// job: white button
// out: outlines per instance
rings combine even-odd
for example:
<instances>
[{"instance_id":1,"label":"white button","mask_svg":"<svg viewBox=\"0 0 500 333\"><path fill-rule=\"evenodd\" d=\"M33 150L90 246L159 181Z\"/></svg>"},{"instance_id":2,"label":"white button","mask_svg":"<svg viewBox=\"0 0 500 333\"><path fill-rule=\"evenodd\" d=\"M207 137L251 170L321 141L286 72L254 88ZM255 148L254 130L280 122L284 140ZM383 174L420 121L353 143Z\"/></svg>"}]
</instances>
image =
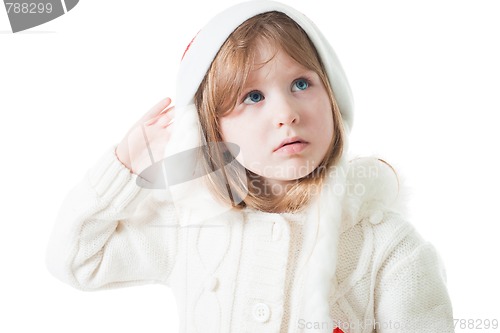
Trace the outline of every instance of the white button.
<instances>
[{"instance_id":1,"label":"white button","mask_svg":"<svg viewBox=\"0 0 500 333\"><path fill-rule=\"evenodd\" d=\"M256 321L261 322L265 322L269 319L270 315L270 310L269 306L263 303L258 303L254 305L253 312L253 316Z\"/></svg>"},{"instance_id":2,"label":"white button","mask_svg":"<svg viewBox=\"0 0 500 333\"><path fill-rule=\"evenodd\" d=\"M283 225L282 227L281 223L274 223L272 231L272 239L273 241L277 241L281 239L283 231Z\"/></svg>"},{"instance_id":3,"label":"white button","mask_svg":"<svg viewBox=\"0 0 500 333\"><path fill-rule=\"evenodd\" d=\"M371 215L369 219L370 223L375 224L377 224L381 222L383 218L384 213L380 210L375 210Z\"/></svg>"},{"instance_id":4,"label":"white button","mask_svg":"<svg viewBox=\"0 0 500 333\"><path fill-rule=\"evenodd\" d=\"M213 277L209 279L206 284L206 289L209 291L216 291L216 290L218 286L218 279L215 277Z\"/></svg>"}]
</instances>

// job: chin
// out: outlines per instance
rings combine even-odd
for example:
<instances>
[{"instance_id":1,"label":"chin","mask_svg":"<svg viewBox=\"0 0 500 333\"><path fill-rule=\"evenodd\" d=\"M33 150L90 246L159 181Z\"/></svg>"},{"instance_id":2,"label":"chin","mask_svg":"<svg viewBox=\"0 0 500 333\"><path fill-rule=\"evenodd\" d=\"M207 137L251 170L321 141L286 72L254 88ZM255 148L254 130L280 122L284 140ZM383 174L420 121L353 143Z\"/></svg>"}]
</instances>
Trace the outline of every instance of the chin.
<instances>
[{"instance_id":1,"label":"chin","mask_svg":"<svg viewBox=\"0 0 500 333\"><path fill-rule=\"evenodd\" d=\"M292 181L297 180L306 176L310 174L315 168L310 165L300 165L296 166L295 165L291 166L288 166L284 168L284 172L278 173L270 177L271 178L282 181Z\"/></svg>"}]
</instances>

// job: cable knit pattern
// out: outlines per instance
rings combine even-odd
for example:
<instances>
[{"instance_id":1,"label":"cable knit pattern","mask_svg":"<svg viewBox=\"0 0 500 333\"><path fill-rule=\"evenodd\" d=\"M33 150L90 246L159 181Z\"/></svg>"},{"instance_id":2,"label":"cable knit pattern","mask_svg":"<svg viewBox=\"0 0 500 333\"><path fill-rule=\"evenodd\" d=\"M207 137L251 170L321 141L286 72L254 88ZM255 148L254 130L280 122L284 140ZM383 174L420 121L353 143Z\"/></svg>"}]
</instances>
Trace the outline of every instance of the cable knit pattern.
<instances>
[{"instance_id":1,"label":"cable knit pattern","mask_svg":"<svg viewBox=\"0 0 500 333\"><path fill-rule=\"evenodd\" d=\"M138 177L130 173L116 158L113 146L72 190L61 207L47 252L47 263L50 271L59 279L81 290L95 290L149 283L161 283L171 287L178 305L181 332L295 332L314 331L313 322L308 322L301 312L305 279L304 270L314 242L313 234L305 232L310 221L308 210L297 213L275 214L246 209L242 211L229 210L220 216L208 219L203 226L189 226L190 212L184 209L176 210L163 191L139 188L136 183ZM347 202L339 242L337 270L329 300L330 316L343 332L453 332L451 305L446 289L443 266L436 252L397 211L386 209L388 201L379 195L372 201L368 190L363 196L351 197ZM376 186L376 182L352 173L348 178L350 184L361 182L368 186ZM372 165L372 158L351 162L351 168ZM351 214L357 215L356 224L347 218ZM383 176L379 181L388 182Z\"/></svg>"},{"instance_id":2,"label":"cable knit pattern","mask_svg":"<svg viewBox=\"0 0 500 333\"><path fill-rule=\"evenodd\" d=\"M305 216L307 216L303 213L299 213L297 214L286 214L286 218L289 222L290 232L290 239L289 262L287 268L287 278L285 288L285 294L286 296L284 306L284 313L280 332L288 332L291 315L298 312L297 306L300 302L300 294L296 294L299 289L297 286L299 280L296 268L300 259L303 246L304 236L303 232Z\"/></svg>"},{"instance_id":3,"label":"cable knit pattern","mask_svg":"<svg viewBox=\"0 0 500 333\"><path fill-rule=\"evenodd\" d=\"M161 195L155 196L155 192L136 186L137 176L133 174L116 158L114 145L104 154L96 165L88 171L85 177L67 196L58 215L56 226L53 230L47 251L47 265L52 274L79 289L90 290L155 282L167 283L168 274L172 269L177 244L176 229L172 227L176 220L172 206L169 208L172 212L158 210L157 205L161 205ZM168 229L165 225L170 224Z\"/></svg>"}]
</instances>

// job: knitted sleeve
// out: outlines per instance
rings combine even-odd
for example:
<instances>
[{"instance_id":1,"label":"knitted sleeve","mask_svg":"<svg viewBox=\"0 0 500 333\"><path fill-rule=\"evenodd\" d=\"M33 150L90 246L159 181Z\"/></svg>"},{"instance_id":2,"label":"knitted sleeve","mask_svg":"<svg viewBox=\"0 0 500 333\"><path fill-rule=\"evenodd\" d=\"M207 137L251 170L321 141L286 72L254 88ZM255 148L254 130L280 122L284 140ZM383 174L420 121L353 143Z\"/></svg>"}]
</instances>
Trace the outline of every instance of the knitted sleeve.
<instances>
[{"instance_id":1,"label":"knitted sleeve","mask_svg":"<svg viewBox=\"0 0 500 333\"><path fill-rule=\"evenodd\" d=\"M177 245L177 220L173 205L167 200L161 198L158 193L165 190L148 189L138 186L136 182L138 176L130 172L115 156L115 146L108 150L86 174L83 180L72 189L65 199L59 211L46 252L46 263L49 270L55 277L76 288L84 290L93 290L149 283L159 283L168 284L168 278L173 266Z\"/></svg>"},{"instance_id":2,"label":"knitted sleeve","mask_svg":"<svg viewBox=\"0 0 500 333\"><path fill-rule=\"evenodd\" d=\"M452 308L446 285L446 279L444 267L439 256L434 247L429 243L424 241L413 228L410 233L399 242L393 249L379 272L375 293L375 308L376 332L394 332L443 333L454 332Z\"/></svg>"}]
</instances>

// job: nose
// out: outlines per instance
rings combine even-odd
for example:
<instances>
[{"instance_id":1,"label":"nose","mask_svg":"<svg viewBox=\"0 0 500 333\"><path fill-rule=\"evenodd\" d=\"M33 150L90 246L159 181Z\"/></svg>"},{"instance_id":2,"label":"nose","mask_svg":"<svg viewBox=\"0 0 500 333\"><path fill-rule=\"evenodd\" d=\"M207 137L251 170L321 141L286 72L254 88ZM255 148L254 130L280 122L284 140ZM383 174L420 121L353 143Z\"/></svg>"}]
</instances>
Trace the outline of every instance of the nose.
<instances>
[{"instance_id":1,"label":"nose","mask_svg":"<svg viewBox=\"0 0 500 333\"><path fill-rule=\"evenodd\" d=\"M285 125L289 126L293 124L298 124L300 120L298 109L298 105L291 98L283 97L277 101L275 108L275 113L274 122L276 127L281 127Z\"/></svg>"}]
</instances>

